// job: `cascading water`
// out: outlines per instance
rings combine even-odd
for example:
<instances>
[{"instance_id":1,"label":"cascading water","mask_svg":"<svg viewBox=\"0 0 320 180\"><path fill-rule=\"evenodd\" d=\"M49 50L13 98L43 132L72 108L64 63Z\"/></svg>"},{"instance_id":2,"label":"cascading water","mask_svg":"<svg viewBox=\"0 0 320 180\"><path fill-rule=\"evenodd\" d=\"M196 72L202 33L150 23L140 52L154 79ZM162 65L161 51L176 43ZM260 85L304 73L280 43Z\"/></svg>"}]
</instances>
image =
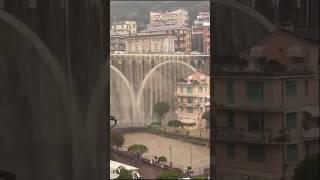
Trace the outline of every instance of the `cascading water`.
<instances>
[{"instance_id":1,"label":"cascading water","mask_svg":"<svg viewBox=\"0 0 320 180\"><path fill-rule=\"evenodd\" d=\"M189 75L195 71L195 70L192 66L188 65L186 59L182 60L182 57L169 55L168 56L162 55L131 55L121 56L112 57L111 65L113 69L110 74L110 113L119 119L119 126L140 126L148 124L153 121L155 121L152 114L152 106L158 102L167 102L170 106L170 112L165 116L169 119L176 119L174 105L177 80L186 78Z\"/></svg>"}]
</instances>

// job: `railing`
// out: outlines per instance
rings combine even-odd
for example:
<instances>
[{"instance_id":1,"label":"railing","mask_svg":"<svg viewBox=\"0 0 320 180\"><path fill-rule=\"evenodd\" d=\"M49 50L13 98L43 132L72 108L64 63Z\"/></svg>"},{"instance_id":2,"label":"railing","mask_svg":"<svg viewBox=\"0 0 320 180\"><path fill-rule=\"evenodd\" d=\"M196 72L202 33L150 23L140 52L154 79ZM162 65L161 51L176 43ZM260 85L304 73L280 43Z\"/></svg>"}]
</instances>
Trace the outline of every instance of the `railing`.
<instances>
[{"instance_id":1,"label":"railing","mask_svg":"<svg viewBox=\"0 0 320 180\"><path fill-rule=\"evenodd\" d=\"M243 141L247 142L266 143L284 143L290 141L294 138L296 134L294 131L286 130L275 131L271 130L263 130L255 132L251 132L236 128L219 127L214 129L215 137L213 137L217 140Z\"/></svg>"}]
</instances>

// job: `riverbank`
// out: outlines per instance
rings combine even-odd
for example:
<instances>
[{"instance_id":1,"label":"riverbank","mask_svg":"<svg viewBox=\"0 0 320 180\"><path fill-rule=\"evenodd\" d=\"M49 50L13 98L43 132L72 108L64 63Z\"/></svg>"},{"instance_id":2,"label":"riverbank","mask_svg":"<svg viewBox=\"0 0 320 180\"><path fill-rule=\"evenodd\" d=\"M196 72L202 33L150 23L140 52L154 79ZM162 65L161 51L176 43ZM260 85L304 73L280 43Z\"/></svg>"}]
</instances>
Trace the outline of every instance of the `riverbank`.
<instances>
[{"instance_id":1,"label":"riverbank","mask_svg":"<svg viewBox=\"0 0 320 180\"><path fill-rule=\"evenodd\" d=\"M147 127L139 127L135 128L115 128L114 131L120 132L123 134L136 133L140 133L140 132L153 134L172 139L179 140L194 144L196 145L210 147L210 139L208 138L195 137L193 136L167 131L159 129L161 128Z\"/></svg>"}]
</instances>

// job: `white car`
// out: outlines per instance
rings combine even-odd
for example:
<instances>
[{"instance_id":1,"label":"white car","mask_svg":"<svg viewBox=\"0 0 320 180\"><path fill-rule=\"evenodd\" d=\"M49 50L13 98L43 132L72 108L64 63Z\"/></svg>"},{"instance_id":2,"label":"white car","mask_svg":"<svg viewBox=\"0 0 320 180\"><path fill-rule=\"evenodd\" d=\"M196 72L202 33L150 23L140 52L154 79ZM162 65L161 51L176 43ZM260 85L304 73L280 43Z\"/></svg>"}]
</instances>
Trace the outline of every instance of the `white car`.
<instances>
[{"instance_id":1,"label":"white car","mask_svg":"<svg viewBox=\"0 0 320 180\"><path fill-rule=\"evenodd\" d=\"M175 54L186 54L184 52L180 51L176 51Z\"/></svg>"},{"instance_id":2,"label":"white car","mask_svg":"<svg viewBox=\"0 0 320 180\"><path fill-rule=\"evenodd\" d=\"M198 51L193 51L189 54L196 55L202 54Z\"/></svg>"},{"instance_id":3,"label":"white car","mask_svg":"<svg viewBox=\"0 0 320 180\"><path fill-rule=\"evenodd\" d=\"M118 54L125 54L125 51L116 51L113 53Z\"/></svg>"}]
</instances>

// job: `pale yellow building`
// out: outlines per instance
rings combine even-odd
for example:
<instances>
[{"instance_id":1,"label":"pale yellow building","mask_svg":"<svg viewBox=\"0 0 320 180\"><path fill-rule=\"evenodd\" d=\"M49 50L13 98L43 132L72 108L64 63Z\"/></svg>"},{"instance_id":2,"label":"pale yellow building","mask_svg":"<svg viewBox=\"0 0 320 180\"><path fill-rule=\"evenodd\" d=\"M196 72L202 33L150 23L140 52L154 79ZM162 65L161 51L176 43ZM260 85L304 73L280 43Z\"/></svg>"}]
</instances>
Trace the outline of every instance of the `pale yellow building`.
<instances>
[{"instance_id":1,"label":"pale yellow building","mask_svg":"<svg viewBox=\"0 0 320 180\"><path fill-rule=\"evenodd\" d=\"M319 44L303 39L292 34L280 30L271 34L264 39L241 51L235 57L223 60L215 59L214 86L215 105L214 118L218 127L214 129L215 137L217 176L220 180L252 180L292 180L295 168L300 161L307 156L319 152L319 50Z\"/></svg>"},{"instance_id":2,"label":"pale yellow building","mask_svg":"<svg viewBox=\"0 0 320 180\"><path fill-rule=\"evenodd\" d=\"M127 53L154 53L152 54L161 53L169 53L169 54L174 52L175 42L175 37L164 34L146 34L144 35L137 35L129 37L125 39L125 48Z\"/></svg>"},{"instance_id":3,"label":"pale yellow building","mask_svg":"<svg viewBox=\"0 0 320 180\"><path fill-rule=\"evenodd\" d=\"M187 26L188 24L188 12L182 9L177 9L177 10L169 12L151 11L150 14L150 24L147 26L157 26L170 25L174 25Z\"/></svg>"},{"instance_id":4,"label":"pale yellow building","mask_svg":"<svg viewBox=\"0 0 320 180\"><path fill-rule=\"evenodd\" d=\"M176 98L176 113L179 121L188 124L194 123L196 125L191 127L190 129L199 129L205 127L205 120L201 119L204 112L210 110L210 80L209 76L201 72L196 72L192 74L186 79L180 81L177 83Z\"/></svg>"},{"instance_id":5,"label":"pale yellow building","mask_svg":"<svg viewBox=\"0 0 320 180\"><path fill-rule=\"evenodd\" d=\"M124 21L120 22L114 22L111 27L111 30L110 34L113 35L121 35L126 36L133 35L137 33L137 25L136 21Z\"/></svg>"}]
</instances>

